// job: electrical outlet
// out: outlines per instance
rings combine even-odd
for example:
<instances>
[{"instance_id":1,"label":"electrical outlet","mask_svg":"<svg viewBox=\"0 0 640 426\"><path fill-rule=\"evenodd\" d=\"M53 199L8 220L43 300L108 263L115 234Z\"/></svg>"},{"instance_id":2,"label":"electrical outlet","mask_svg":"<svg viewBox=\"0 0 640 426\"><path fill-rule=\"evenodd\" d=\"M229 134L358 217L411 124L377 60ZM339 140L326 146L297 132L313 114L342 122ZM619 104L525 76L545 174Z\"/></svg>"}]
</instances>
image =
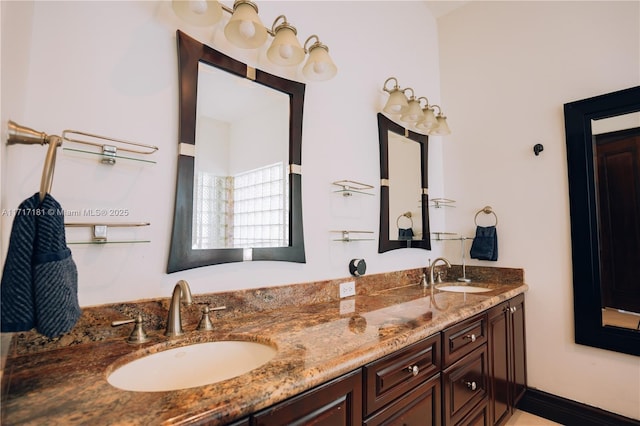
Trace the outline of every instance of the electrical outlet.
<instances>
[{"instance_id":1,"label":"electrical outlet","mask_svg":"<svg viewBox=\"0 0 640 426\"><path fill-rule=\"evenodd\" d=\"M355 285L355 281L349 281L340 284L340 298L349 297L349 296L353 296L356 294Z\"/></svg>"}]
</instances>

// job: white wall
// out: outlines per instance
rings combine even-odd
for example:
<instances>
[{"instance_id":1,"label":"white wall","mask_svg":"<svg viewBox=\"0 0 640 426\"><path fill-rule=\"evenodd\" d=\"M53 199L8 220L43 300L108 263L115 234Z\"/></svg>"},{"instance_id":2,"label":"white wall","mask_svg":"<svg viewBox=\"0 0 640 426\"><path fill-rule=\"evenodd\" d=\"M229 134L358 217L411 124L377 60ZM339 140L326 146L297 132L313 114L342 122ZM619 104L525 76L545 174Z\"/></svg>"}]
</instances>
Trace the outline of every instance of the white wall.
<instances>
[{"instance_id":1,"label":"white wall","mask_svg":"<svg viewBox=\"0 0 640 426\"><path fill-rule=\"evenodd\" d=\"M458 199L458 208L448 216L447 223L452 231L474 234L474 214L485 205L491 205L498 216L499 262L470 261L474 264L523 267L530 289L527 295L527 356L529 386L634 418L640 418L640 360L636 357L573 344L572 266L563 104L640 84L640 2L474 2L438 20L439 29L442 94L453 133L444 144L446 196ZM537 143L544 144L544 151L536 158L531 148ZM456 246L446 253L453 258L460 255Z\"/></svg>"},{"instance_id":2,"label":"white wall","mask_svg":"<svg viewBox=\"0 0 640 426\"><path fill-rule=\"evenodd\" d=\"M239 59L256 62L261 58L232 49L219 34L188 27L173 16L167 2L2 2L2 84L0 120L3 138L1 208L10 210L38 189L45 147L4 146L8 118L52 134L71 128L159 145L155 167L122 162L112 168L60 151L52 193L66 209L127 208L131 213L127 220L150 221L152 225L133 236L152 239L150 244L72 247L80 275L80 298L82 306L168 295L177 279L188 279L196 293L301 282L347 276L348 259L364 256L372 273L418 267L444 250L450 259L459 262L459 244L438 242L431 253L411 248L377 255L377 242L345 243L330 242L332 229L378 229L378 196L346 199L332 195L331 181L349 179L379 185L376 115L383 103L382 82L391 75L444 108L454 135L430 140L430 195L459 200L444 222L443 209L432 211L432 229L473 234L475 212L489 203L499 216L500 258L498 262L470 262L493 266L524 267L528 284L527 306L529 385L638 419L640 365L637 358L573 344L570 242L562 105L567 102L639 84L638 2L475 2L439 20L440 34L427 8L419 2L258 2L265 25L284 12L303 37L316 32L329 47L340 72L332 81L307 85L303 140L303 201L307 263L260 262L222 265L165 275L175 186L177 135L177 72L175 29L180 29ZM13 218L2 216L3 259ZM533 155L532 146L540 141L546 148L538 158ZM443 149L447 184L443 191ZM441 60L443 100L439 100ZM443 53L438 60L438 36Z\"/></svg>"},{"instance_id":3,"label":"white wall","mask_svg":"<svg viewBox=\"0 0 640 426\"><path fill-rule=\"evenodd\" d=\"M376 115L386 99L381 85L391 75L433 101L440 101L436 20L420 2L259 2L260 15L267 26L282 12L298 29L301 41L316 33L327 46L340 71L330 82L307 84L303 129L303 205L307 264L264 262L220 265L167 275L165 271L172 223L177 156L178 84L175 32L178 28L230 55L287 78L298 78L299 73L274 69L262 60L266 49L254 55L228 45L219 28L215 31L188 27L174 16L169 2L67 2L45 1L37 2L3 2L2 42L10 40L13 50L2 54L2 131L8 118L54 135L70 128L159 146L155 166L119 160L113 168L99 164L95 159L59 150L52 195L68 210L123 208L131 212L127 218L109 217L109 221L150 221L151 227L136 229L112 229L110 239L151 239L150 244L71 245L79 271L79 294L81 306L167 296L178 279L188 279L194 292L200 293L347 277L350 258L366 258L369 274L425 266L436 254L413 248L378 255L376 241L345 243L331 241L334 229L373 229L377 240L379 201L377 188L374 197L341 197L333 193L331 182L345 178L379 186L378 140ZM2 208L11 209L38 190L46 147L24 145L7 147L3 159ZM433 138L430 182L434 197L442 193L441 140ZM2 217L3 259L13 217ZM89 230L66 229L68 241L89 238ZM93 221L94 217L73 217L67 221Z\"/></svg>"}]
</instances>

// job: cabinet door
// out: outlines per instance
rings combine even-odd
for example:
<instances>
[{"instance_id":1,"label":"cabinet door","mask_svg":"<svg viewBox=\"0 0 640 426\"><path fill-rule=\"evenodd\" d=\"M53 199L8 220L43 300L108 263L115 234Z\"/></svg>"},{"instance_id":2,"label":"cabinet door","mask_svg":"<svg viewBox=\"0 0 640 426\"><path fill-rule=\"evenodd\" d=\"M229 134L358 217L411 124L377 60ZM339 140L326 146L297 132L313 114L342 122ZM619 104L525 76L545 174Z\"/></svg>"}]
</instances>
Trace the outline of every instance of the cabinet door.
<instances>
[{"instance_id":1,"label":"cabinet door","mask_svg":"<svg viewBox=\"0 0 640 426\"><path fill-rule=\"evenodd\" d=\"M304 425L323 426L359 426L362 422L362 375L360 369L346 375L333 380L276 405L254 415L252 424L259 426L300 426Z\"/></svg>"},{"instance_id":2,"label":"cabinet door","mask_svg":"<svg viewBox=\"0 0 640 426\"><path fill-rule=\"evenodd\" d=\"M485 402L488 395L487 362L487 347L484 345L467 355L443 372L443 413L445 425L454 425L467 416L469 412L477 406L480 402Z\"/></svg>"},{"instance_id":3,"label":"cabinet door","mask_svg":"<svg viewBox=\"0 0 640 426\"><path fill-rule=\"evenodd\" d=\"M441 397L440 374L421 384L411 391L394 402L386 406L363 422L363 426L441 426Z\"/></svg>"},{"instance_id":4,"label":"cabinet door","mask_svg":"<svg viewBox=\"0 0 640 426\"><path fill-rule=\"evenodd\" d=\"M501 424L507 420L511 414L511 409L510 398L512 386L510 381L511 377L510 370L510 361L509 334L510 330L509 323L510 318L509 303L505 302L489 310L488 315L488 370L490 383L489 387L490 393L490 401L489 408L491 423L495 425Z\"/></svg>"},{"instance_id":5,"label":"cabinet door","mask_svg":"<svg viewBox=\"0 0 640 426\"><path fill-rule=\"evenodd\" d=\"M472 410L472 411L469 415L459 422L456 426L490 426L490 416L489 412L488 403L485 401Z\"/></svg>"},{"instance_id":6,"label":"cabinet door","mask_svg":"<svg viewBox=\"0 0 640 426\"><path fill-rule=\"evenodd\" d=\"M512 382L511 403L514 408L526 391L526 355L525 332L525 314L524 295L522 294L515 297L509 301L510 311L511 316L510 321L510 338L511 342L510 346L512 351L511 359L512 365Z\"/></svg>"},{"instance_id":7,"label":"cabinet door","mask_svg":"<svg viewBox=\"0 0 640 426\"><path fill-rule=\"evenodd\" d=\"M524 323L524 295L520 295L489 310L488 315L488 364L490 397L489 410L492 425L503 425L511 415L515 406L526 390L525 328Z\"/></svg>"}]
</instances>

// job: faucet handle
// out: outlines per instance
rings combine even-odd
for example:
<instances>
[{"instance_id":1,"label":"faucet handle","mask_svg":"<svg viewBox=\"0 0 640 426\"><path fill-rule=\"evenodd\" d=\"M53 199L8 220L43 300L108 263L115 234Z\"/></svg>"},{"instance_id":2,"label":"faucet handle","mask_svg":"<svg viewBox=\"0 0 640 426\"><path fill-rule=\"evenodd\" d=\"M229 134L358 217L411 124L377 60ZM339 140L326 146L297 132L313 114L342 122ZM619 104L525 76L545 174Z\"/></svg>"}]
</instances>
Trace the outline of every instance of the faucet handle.
<instances>
[{"instance_id":1,"label":"faucet handle","mask_svg":"<svg viewBox=\"0 0 640 426\"><path fill-rule=\"evenodd\" d=\"M114 321L111 324L112 327L115 327L131 323L136 323L132 331L126 341L131 344L141 344L150 341L146 333L143 328L143 322L142 315L139 313L135 319L130 319Z\"/></svg>"},{"instance_id":2,"label":"faucet handle","mask_svg":"<svg viewBox=\"0 0 640 426\"><path fill-rule=\"evenodd\" d=\"M209 316L210 311L226 310L226 306L222 306L210 308L208 304L204 304L206 305L202 309L202 316L197 329L203 331L210 331L214 329L213 325Z\"/></svg>"},{"instance_id":3,"label":"faucet handle","mask_svg":"<svg viewBox=\"0 0 640 426\"><path fill-rule=\"evenodd\" d=\"M429 285L426 274L424 273L422 273L420 285L424 288L429 288Z\"/></svg>"}]
</instances>

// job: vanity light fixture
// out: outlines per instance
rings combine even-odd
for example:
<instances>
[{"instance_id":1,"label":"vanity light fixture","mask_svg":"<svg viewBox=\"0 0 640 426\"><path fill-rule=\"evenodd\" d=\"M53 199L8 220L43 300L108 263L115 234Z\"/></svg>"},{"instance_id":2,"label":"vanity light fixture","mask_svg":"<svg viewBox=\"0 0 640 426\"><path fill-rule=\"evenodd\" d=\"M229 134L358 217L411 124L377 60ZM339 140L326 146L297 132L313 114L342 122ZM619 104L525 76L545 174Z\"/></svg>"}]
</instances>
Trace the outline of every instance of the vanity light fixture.
<instances>
[{"instance_id":1,"label":"vanity light fixture","mask_svg":"<svg viewBox=\"0 0 640 426\"><path fill-rule=\"evenodd\" d=\"M426 102L426 107L422 108L423 115L422 119L418 120L415 127L421 130L428 131L437 126L437 119L434 113L434 106L430 105L426 97L419 97L419 101L424 99Z\"/></svg>"},{"instance_id":2,"label":"vanity light fixture","mask_svg":"<svg viewBox=\"0 0 640 426\"><path fill-rule=\"evenodd\" d=\"M404 89L400 89L397 79L394 77L389 77L385 82L383 86L383 90L389 93L389 97L382 111L392 114L398 114L408 107L408 102L406 97L404 94ZM387 87L387 83L392 80L395 81L393 88L389 89Z\"/></svg>"},{"instance_id":3,"label":"vanity light fixture","mask_svg":"<svg viewBox=\"0 0 640 426\"><path fill-rule=\"evenodd\" d=\"M323 81L333 78L337 72L337 68L328 54L329 50L327 46L321 43L317 35L311 35L305 42L305 52L308 52L309 57L303 68L303 74L309 79L315 81ZM315 41L312 45L307 48L308 42L315 38Z\"/></svg>"},{"instance_id":4,"label":"vanity light fixture","mask_svg":"<svg viewBox=\"0 0 640 426\"><path fill-rule=\"evenodd\" d=\"M449 135L451 132L446 120L446 116L443 115L441 108L437 105L433 105L433 107L437 107L439 111L436 117L437 121L437 124L430 134L435 135L443 136L445 135Z\"/></svg>"},{"instance_id":5,"label":"vanity light fixture","mask_svg":"<svg viewBox=\"0 0 640 426\"><path fill-rule=\"evenodd\" d=\"M413 88L401 88L395 77L390 77L383 83L383 91L390 94L382 111L392 115L399 115L399 120L428 135L439 135L437 136L449 135L451 132L440 106L436 105L430 105L426 97L416 97ZM390 81L394 81L393 88L386 87ZM410 90L410 96L408 100L404 93ZM438 114L434 114L434 108L438 108ZM421 101L424 100L426 105L423 107Z\"/></svg>"},{"instance_id":6,"label":"vanity light fixture","mask_svg":"<svg viewBox=\"0 0 640 426\"><path fill-rule=\"evenodd\" d=\"M287 66L297 65L303 61L305 54L305 49L302 48L297 38L297 29L288 23L285 15L279 15L274 21L272 28L272 32L275 36L267 52L267 57L274 63L278 65ZM279 19L283 19L282 23L276 27L275 26Z\"/></svg>"},{"instance_id":7,"label":"vanity light fixture","mask_svg":"<svg viewBox=\"0 0 640 426\"><path fill-rule=\"evenodd\" d=\"M212 0L191 0L187 1L172 1L172 7L177 16L192 25L199 26L208 26L213 25L219 21L222 17L222 6L218 1Z\"/></svg>"},{"instance_id":8,"label":"vanity light fixture","mask_svg":"<svg viewBox=\"0 0 640 426\"><path fill-rule=\"evenodd\" d=\"M232 9L214 0L172 0L172 8L180 18L191 24L199 26L211 26L217 23L222 17L222 11L232 15L224 28L224 34L229 41L237 47L247 49L257 49L264 45L269 34L274 39L267 51L267 58L273 63L280 66L296 66L303 62L304 58L308 53L308 59L302 69L302 73L307 79L315 81L322 81L330 79L336 75L337 68L329 56L329 48L321 42L316 34L307 38L303 48L298 40L296 28L288 22L285 15L277 16L269 30L262 23L258 15L258 6L251 0L235 0Z\"/></svg>"},{"instance_id":9,"label":"vanity light fixture","mask_svg":"<svg viewBox=\"0 0 640 426\"><path fill-rule=\"evenodd\" d=\"M400 120L404 122L414 124L420 121L424 118L424 114L421 107L420 102L416 98L414 92L412 88L408 88L404 91L411 91L411 95L408 101L408 106L401 113Z\"/></svg>"},{"instance_id":10,"label":"vanity light fixture","mask_svg":"<svg viewBox=\"0 0 640 426\"><path fill-rule=\"evenodd\" d=\"M258 8L256 4L250 1L245 0L241 1L235 0L231 17L224 29L224 34L231 43L238 47L248 49L254 49L263 45L267 38L267 30L262 23L258 15Z\"/></svg>"}]
</instances>

